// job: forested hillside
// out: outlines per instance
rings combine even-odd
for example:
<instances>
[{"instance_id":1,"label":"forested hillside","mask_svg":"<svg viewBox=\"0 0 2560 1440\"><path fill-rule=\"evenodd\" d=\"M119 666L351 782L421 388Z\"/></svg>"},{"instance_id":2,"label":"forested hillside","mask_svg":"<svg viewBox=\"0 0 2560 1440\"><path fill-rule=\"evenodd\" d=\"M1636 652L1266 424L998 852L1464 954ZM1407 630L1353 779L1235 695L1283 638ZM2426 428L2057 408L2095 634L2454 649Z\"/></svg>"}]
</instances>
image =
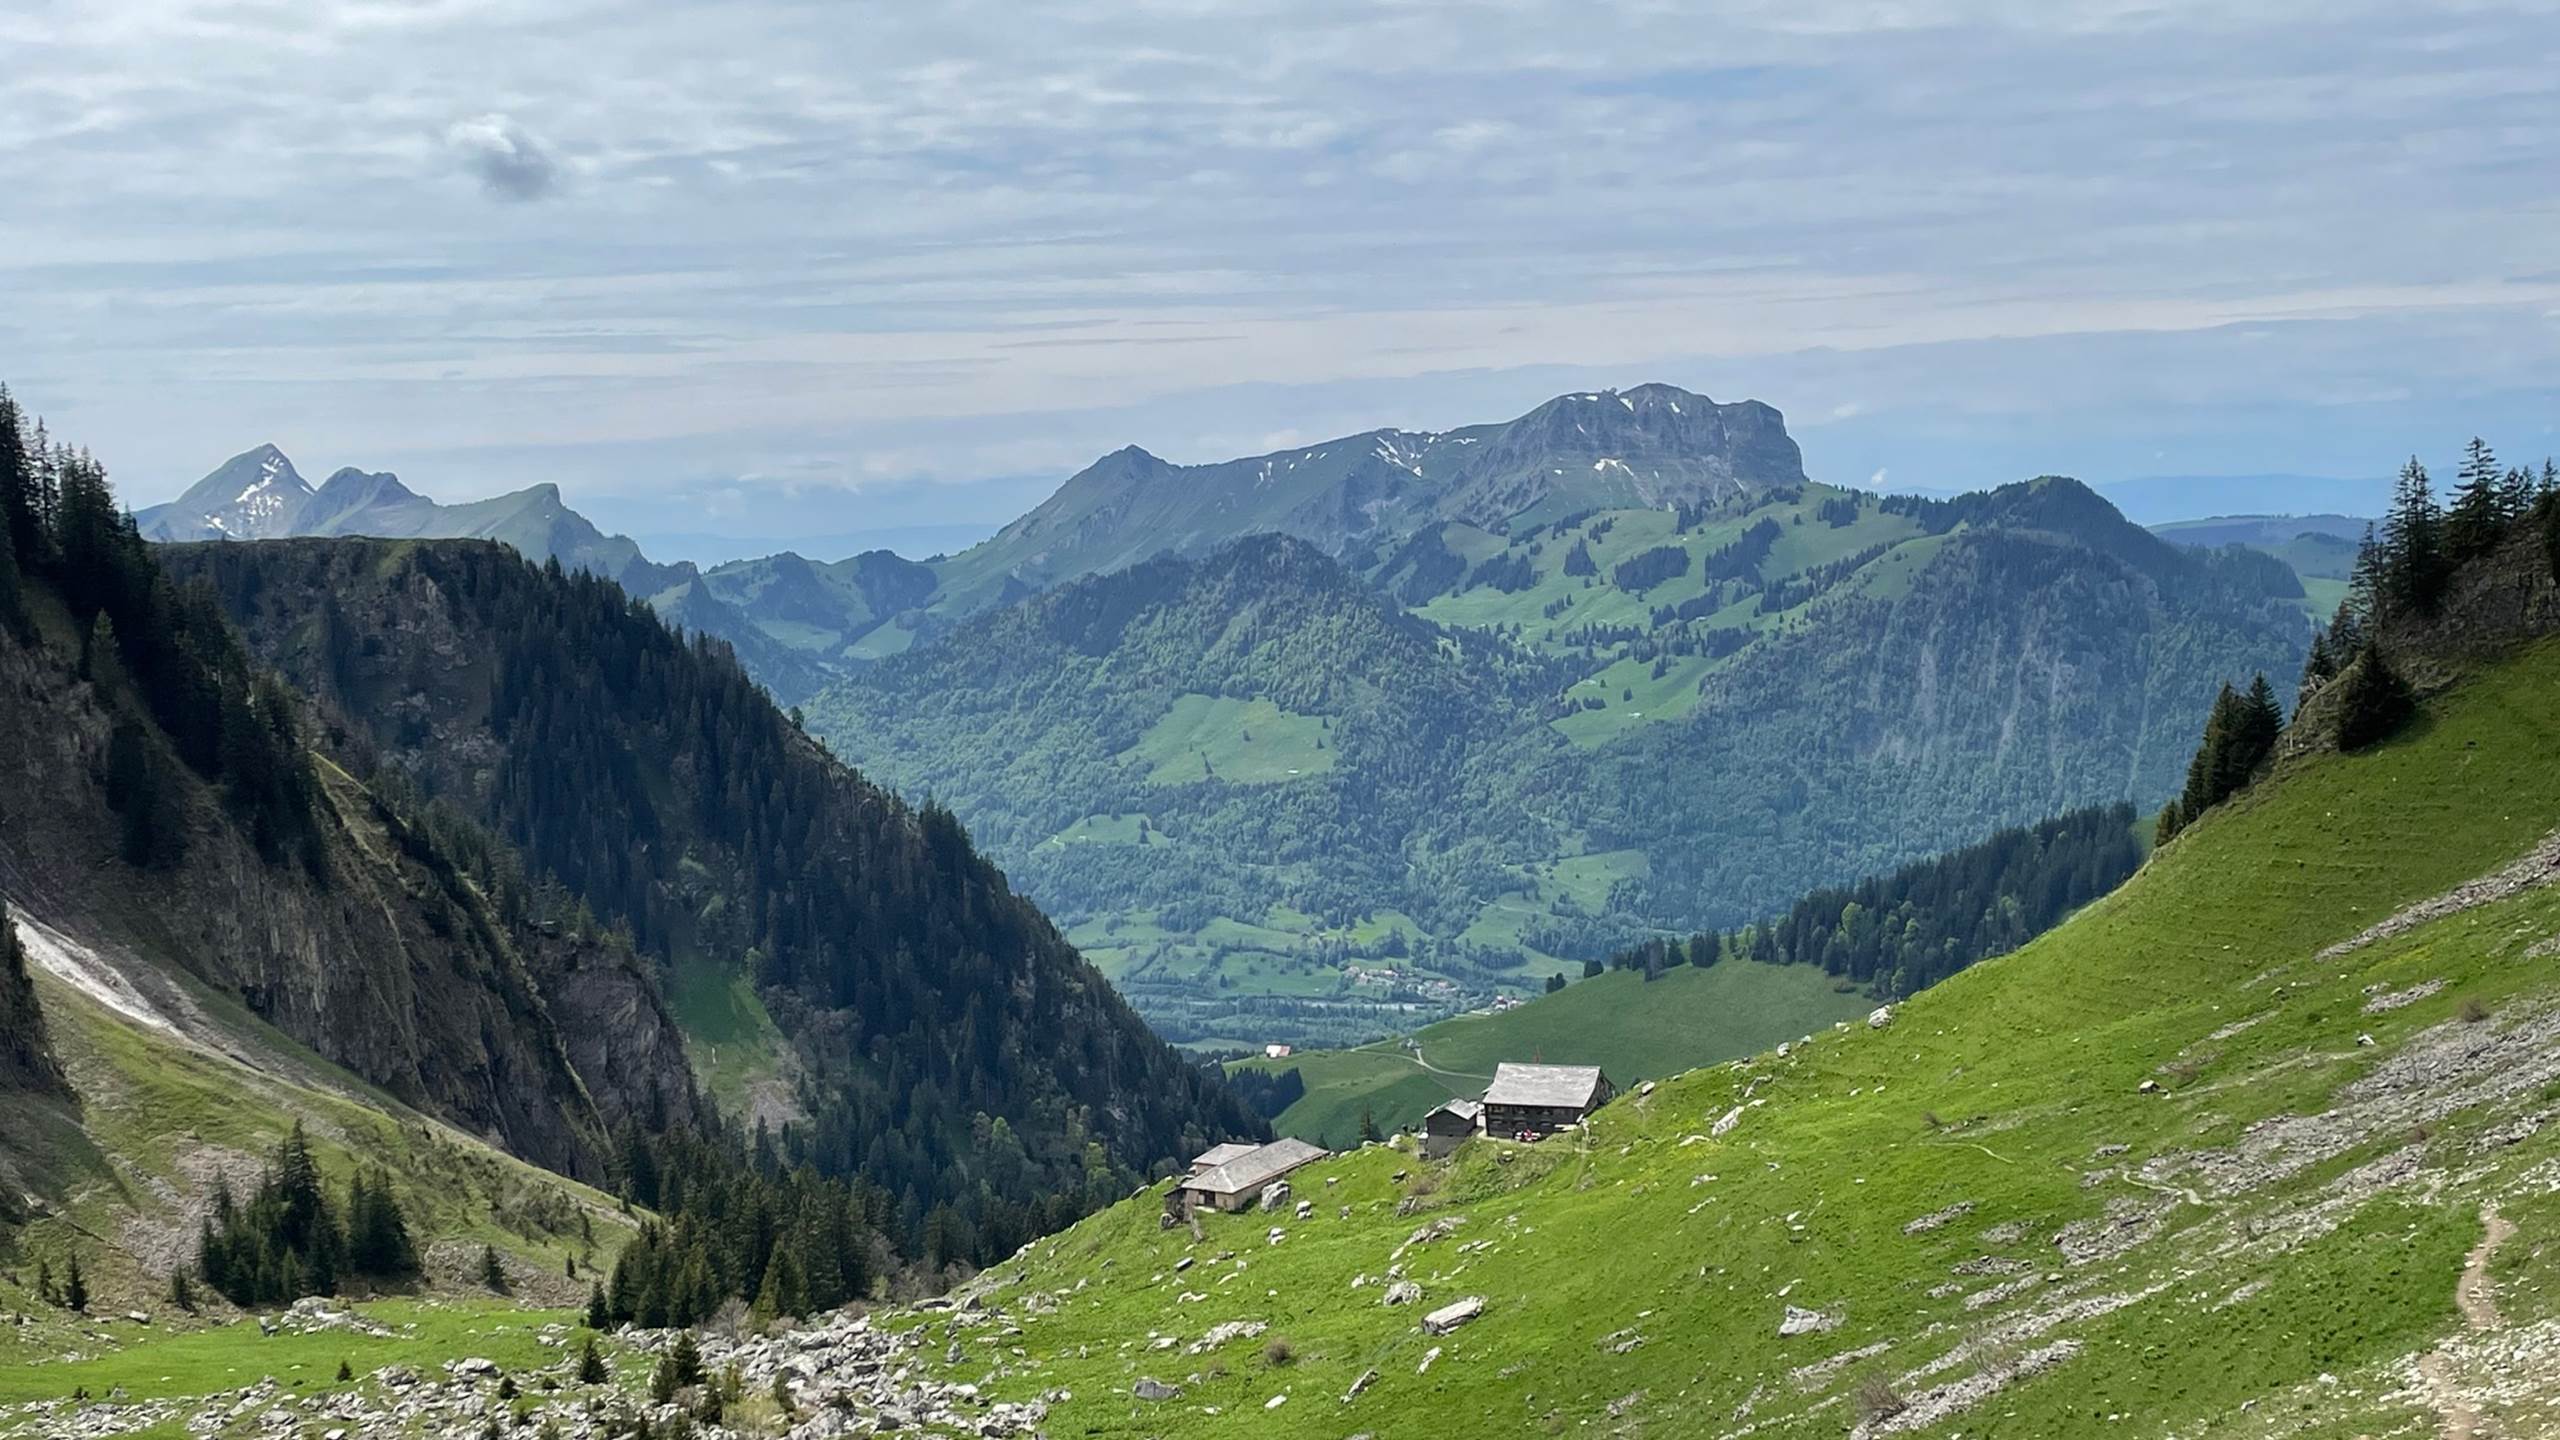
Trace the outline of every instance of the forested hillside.
<instances>
[{"instance_id":1,"label":"forested hillside","mask_svg":"<svg viewBox=\"0 0 2560 1440\"><path fill-rule=\"evenodd\" d=\"M811 700L811 726L897 788L947 802L1159 1026L1186 1042L1353 1042L1566 972L1644 939L1747 924L1815 887L1884 871L1962 840L2085 804L2153 803L2177 786L2202 708L2224 681L2292 671L2309 636L2300 586L2279 561L2243 550L2186 551L2146 534L2074 481L2047 479L1943 502L1800 485L1737 491L1657 510L1612 510L1493 530L1438 521L1389 550L1351 549L1346 566L1299 541L1252 539L1196 560L1162 558L988 613Z\"/></svg>"},{"instance_id":2,"label":"forested hillside","mask_svg":"<svg viewBox=\"0 0 2560 1440\"><path fill-rule=\"evenodd\" d=\"M300 698L250 661L210 594L174 585L116 503L103 469L81 452L33 445L32 426L0 392L0 678L0 732L12 736L0 790L0 890L56 965L116 994L141 1014L199 1015L216 996L405 1104L481 1133L560 1173L603 1182L611 1167L609 1129L648 1114L655 1124L684 1123L693 1111L681 1042L627 953L472 883L475 838L465 827L438 824L400 788L372 788L307 749L313 724ZM23 1084L46 1075L31 988L0 976L10 1023L9 1067ZM24 974L14 934L8 971Z\"/></svg>"},{"instance_id":3,"label":"forested hillside","mask_svg":"<svg viewBox=\"0 0 2560 1440\"><path fill-rule=\"evenodd\" d=\"M615 584L476 543L340 540L201 545L169 552L176 573L208 582L262 653L362 732L351 741L518 847L533 885L554 884L656 962L708 1066L729 1066L740 1104L775 1122L778 1157L877 1184L897 1199L894 1230L960 1256L989 1258L1214 1140L1259 1128L1222 1086L1159 1043L938 806L911 807L869 785L797 731L718 645L683 641Z\"/></svg>"}]
</instances>

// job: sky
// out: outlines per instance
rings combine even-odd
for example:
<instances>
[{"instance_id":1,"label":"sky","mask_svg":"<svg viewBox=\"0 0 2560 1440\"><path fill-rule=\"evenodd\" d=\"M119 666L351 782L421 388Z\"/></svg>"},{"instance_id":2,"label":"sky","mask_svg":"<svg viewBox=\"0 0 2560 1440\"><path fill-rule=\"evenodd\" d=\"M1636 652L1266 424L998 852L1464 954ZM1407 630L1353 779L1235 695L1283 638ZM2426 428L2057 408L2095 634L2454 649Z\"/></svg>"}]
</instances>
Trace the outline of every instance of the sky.
<instances>
[{"instance_id":1,"label":"sky","mask_svg":"<svg viewBox=\"0 0 2560 1440\"><path fill-rule=\"evenodd\" d=\"M12 0L0 28L0 380L107 464L132 504L165 500L230 454L273 440L310 476L356 464L453 500L550 480L599 521L679 549L774 537L977 534L1017 514L1094 456L1132 442L1175 460L1215 460L1387 425L1430 430L1511 416L1562 390L1658 381L1779 406L1817 478L1884 489L1965 489L2035 474L2378 477L2411 452L2447 459L2475 431L2513 458L2550 451L2560 357L2560 4L2100 0L1725 0L1721 3L1367 0L866 4L832 0Z\"/></svg>"}]
</instances>

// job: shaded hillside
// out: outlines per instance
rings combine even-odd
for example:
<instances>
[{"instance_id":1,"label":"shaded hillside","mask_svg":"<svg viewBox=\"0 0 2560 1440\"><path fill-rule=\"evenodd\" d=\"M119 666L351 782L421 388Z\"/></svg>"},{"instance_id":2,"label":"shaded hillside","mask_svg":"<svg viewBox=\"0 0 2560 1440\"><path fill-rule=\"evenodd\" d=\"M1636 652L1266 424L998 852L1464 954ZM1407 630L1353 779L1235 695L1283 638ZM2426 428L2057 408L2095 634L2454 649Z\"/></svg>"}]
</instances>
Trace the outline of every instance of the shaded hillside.
<instances>
[{"instance_id":1,"label":"shaded hillside","mask_svg":"<svg viewBox=\"0 0 2560 1440\"><path fill-rule=\"evenodd\" d=\"M914 809L867 784L797 732L719 646L684 642L612 583L473 543L340 540L207 545L170 552L177 572L209 581L264 656L363 725L383 759L519 847L538 879L554 880L670 971L746 979L793 1049L770 1090L773 1105L805 1116L782 1137L788 1156L863 1177L901 1198L905 1234L919 1234L926 1209L948 1203L975 1220L1005 1206L1092 1204L1214 1139L1258 1128L1216 1082L1158 1042L939 808Z\"/></svg>"},{"instance_id":2,"label":"shaded hillside","mask_svg":"<svg viewBox=\"0 0 2560 1440\"><path fill-rule=\"evenodd\" d=\"M80 456L36 455L20 446L16 411L0 398L0 506L9 519L10 614L0 614L0 732L14 737L0 773L0 892L31 924L26 939L38 967L179 1015L234 1005L402 1103L499 1140L511 1151L568 1175L603 1177L607 1126L642 1111L681 1120L692 1102L681 1044L632 960L572 931L549 933L488 897L418 812L307 751L311 720L293 696L257 673L208 600L173 588L114 503L102 471ZM582 1035L585 1053L562 1038L564 1024Z\"/></svg>"},{"instance_id":3,"label":"shaded hillside","mask_svg":"<svg viewBox=\"0 0 2560 1440\"><path fill-rule=\"evenodd\" d=\"M1350 1043L1538 982L1655 934L1731 928L1805 893L2079 805L2155 801L2176 788L2194 741L2193 720L2224 680L2293 672L2308 636L2299 583L2279 561L2244 551L2183 551L2131 525L2077 483L2053 478L1941 502L1806 485L1669 510L1608 510L1504 535L1443 523L1366 562L1370 584L1303 542L1264 539L1075 583L977 620L811 700L812 726L896 787L947 802L1159 1026L1185 1041Z\"/></svg>"}]
</instances>

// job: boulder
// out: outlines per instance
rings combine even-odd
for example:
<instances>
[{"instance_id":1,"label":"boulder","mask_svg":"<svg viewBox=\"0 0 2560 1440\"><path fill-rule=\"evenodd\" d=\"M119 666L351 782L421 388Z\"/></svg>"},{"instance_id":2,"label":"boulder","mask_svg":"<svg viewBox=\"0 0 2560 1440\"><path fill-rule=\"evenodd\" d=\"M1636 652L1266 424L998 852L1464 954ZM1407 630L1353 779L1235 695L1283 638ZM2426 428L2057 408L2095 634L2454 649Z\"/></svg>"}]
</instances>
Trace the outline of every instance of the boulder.
<instances>
[{"instance_id":1,"label":"boulder","mask_svg":"<svg viewBox=\"0 0 2560 1440\"><path fill-rule=\"evenodd\" d=\"M1377 1380L1379 1372L1373 1367L1365 1370L1351 1385L1342 1398L1342 1402L1347 1404L1356 1399Z\"/></svg>"},{"instance_id":2,"label":"boulder","mask_svg":"<svg viewBox=\"0 0 2560 1440\"><path fill-rule=\"evenodd\" d=\"M1891 1005L1878 1006L1868 1017L1866 1022L1869 1028L1880 1030L1890 1025L1895 1017Z\"/></svg>"},{"instance_id":3,"label":"boulder","mask_svg":"<svg viewBox=\"0 0 2560 1440\"><path fill-rule=\"evenodd\" d=\"M1479 1317L1484 1309L1485 1301L1483 1296L1469 1296L1426 1314L1421 1323L1427 1334L1445 1335Z\"/></svg>"},{"instance_id":4,"label":"boulder","mask_svg":"<svg viewBox=\"0 0 2560 1440\"><path fill-rule=\"evenodd\" d=\"M1290 1201L1292 1192L1289 1182L1284 1179L1273 1183L1262 1192L1259 1202L1259 1209L1264 1212L1274 1211Z\"/></svg>"},{"instance_id":5,"label":"boulder","mask_svg":"<svg viewBox=\"0 0 2560 1440\"><path fill-rule=\"evenodd\" d=\"M1383 1297L1383 1305L1396 1306L1418 1302L1422 1297L1421 1286L1409 1280L1399 1280L1388 1286Z\"/></svg>"},{"instance_id":6,"label":"boulder","mask_svg":"<svg viewBox=\"0 0 2560 1440\"><path fill-rule=\"evenodd\" d=\"M1826 1332L1837 1327L1840 1322L1839 1317L1791 1305L1786 1308L1778 1332L1781 1337L1791 1337L1804 1334Z\"/></svg>"},{"instance_id":7,"label":"boulder","mask_svg":"<svg viewBox=\"0 0 2560 1440\"><path fill-rule=\"evenodd\" d=\"M1132 1392L1136 1398L1153 1402L1169 1401L1178 1397L1181 1393L1180 1388L1149 1377L1143 1377L1134 1384Z\"/></svg>"},{"instance_id":8,"label":"boulder","mask_svg":"<svg viewBox=\"0 0 2560 1440\"><path fill-rule=\"evenodd\" d=\"M1738 1124L1744 1113L1743 1107L1738 1105L1728 1111L1713 1124L1710 1131L1710 1138L1720 1138L1731 1132Z\"/></svg>"}]
</instances>

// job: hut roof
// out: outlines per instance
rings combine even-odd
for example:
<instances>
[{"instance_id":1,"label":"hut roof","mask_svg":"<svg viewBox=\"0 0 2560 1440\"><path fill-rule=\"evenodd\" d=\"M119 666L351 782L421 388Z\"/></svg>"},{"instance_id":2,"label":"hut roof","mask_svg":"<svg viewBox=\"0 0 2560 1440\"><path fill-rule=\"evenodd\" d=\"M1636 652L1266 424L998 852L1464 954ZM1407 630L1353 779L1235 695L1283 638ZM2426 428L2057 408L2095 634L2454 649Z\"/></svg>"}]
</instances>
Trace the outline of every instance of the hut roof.
<instances>
[{"instance_id":1,"label":"hut roof","mask_svg":"<svg viewBox=\"0 0 2560 1440\"><path fill-rule=\"evenodd\" d=\"M1605 1078L1599 1067L1528 1064L1505 1062L1498 1064L1495 1079L1483 1098L1486 1105L1544 1108L1582 1108L1596 1103Z\"/></svg>"},{"instance_id":2,"label":"hut roof","mask_svg":"<svg viewBox=\"0 0 2560 1440\"><path fill-rule=\"evenodd\" d=\"M1232 1194L1259 1187L1301 1166L1326 1157L1330 1152L1296 1138L1285 1138L1260 1147L1185 1180L1183 1188L1215 1194Z\"/></svg>"},{"instance_id":3,"label":"hut roof","mask_svg":"<svg viewBox=\"0 0 2560 1440\"><path fill-rule=\"evenodd\" d=\"M1189 1173L1196 1175L1252 1153L1258 1147L1250 1143L1228 1142L1213 1146L1190 1161Z\"/></svg>"},{"instance_id":4,"label":"hut roof","mask_svg":"<svg viewBox=\"0 0 2560 1440\"><path fill-rule=\"evenodd\" d=\"M1483 1107L1482 1102L1463 1098L1454 1098L1435 1108L1430 1114L1445 1113L1461 1120L1472 1121L1480 1117Z\"/></svg>"}]
</instances>

